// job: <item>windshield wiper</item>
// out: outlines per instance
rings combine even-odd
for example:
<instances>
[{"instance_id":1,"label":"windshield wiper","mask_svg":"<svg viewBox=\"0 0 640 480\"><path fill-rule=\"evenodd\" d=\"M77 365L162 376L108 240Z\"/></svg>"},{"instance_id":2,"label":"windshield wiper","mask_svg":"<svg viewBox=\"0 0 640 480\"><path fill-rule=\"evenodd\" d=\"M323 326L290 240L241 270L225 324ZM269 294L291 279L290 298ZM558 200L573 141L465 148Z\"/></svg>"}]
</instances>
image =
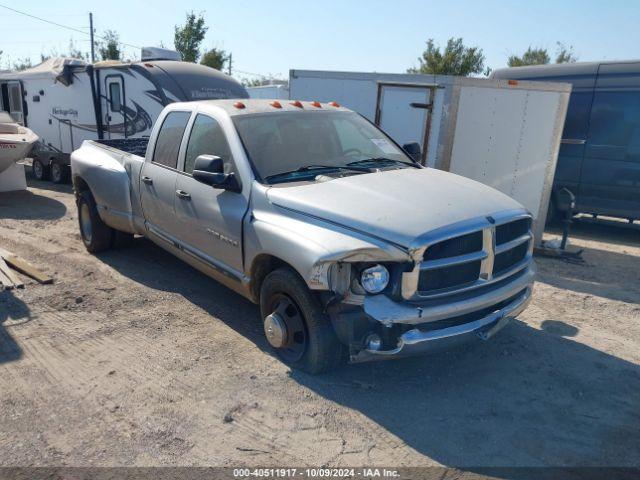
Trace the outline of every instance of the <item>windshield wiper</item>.
<instances>
[{"instance_id":1,"label":"windshield wiper","mask_svg":"<svg viewBox=\"0 0 640 480\"><path fill-rule=\"evenodd\" d=\"M394 164L398 164L410 166L414 167L417 165L414 163L405 162L400 160L396 160L384 157L372 157L346 163L349 166L356 166L366 164L387 164L385 165Z\"/></svg>"},{"instance_id":2,"label":"windshield wiper","mask_svg":"<svg viewBox=\"0 0 640 480\"><path fill-rule=\"evenodd\" d=\"M265 177L266 180L271 180L276 178L285 177L293 175L297 173L312 172L318 170L343 170L360 172L371 173L372 169L368 167L353 165L344 166L336 165L328 165L312 164L310 165L302 166L294 170L282 172Z\"/></svg>"}]
</instances>

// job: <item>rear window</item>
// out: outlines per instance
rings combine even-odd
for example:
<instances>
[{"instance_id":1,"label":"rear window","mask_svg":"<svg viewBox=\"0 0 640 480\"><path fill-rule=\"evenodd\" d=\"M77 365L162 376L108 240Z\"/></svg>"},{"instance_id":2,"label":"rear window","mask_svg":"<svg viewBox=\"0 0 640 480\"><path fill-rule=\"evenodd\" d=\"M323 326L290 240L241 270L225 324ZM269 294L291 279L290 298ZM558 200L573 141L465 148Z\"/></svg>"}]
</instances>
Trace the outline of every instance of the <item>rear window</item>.
<instances>
[{"instance_id":1,"label":"rear window","mask_svg":"<svg viewBox=\"0 0 640 480\"><path fill-rule=\"evenodd\" d=\"M175 169L177 166L179 150L185 129L190 116L190 112L181 112L178 111L170 113L165 117L156 141L152 162Z\"/></svg>"}]
</instances>

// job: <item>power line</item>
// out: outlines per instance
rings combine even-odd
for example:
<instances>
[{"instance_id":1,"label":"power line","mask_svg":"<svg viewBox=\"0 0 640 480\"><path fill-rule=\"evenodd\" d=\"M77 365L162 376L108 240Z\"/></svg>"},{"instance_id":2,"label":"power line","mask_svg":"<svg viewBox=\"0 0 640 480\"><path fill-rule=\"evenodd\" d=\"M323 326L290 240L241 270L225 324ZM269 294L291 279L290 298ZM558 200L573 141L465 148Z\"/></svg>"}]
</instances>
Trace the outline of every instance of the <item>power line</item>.
<instances>
[{"instance_id":1,"label":"power line","mask_svg":"<svg viewBox=\"0 0 640 480\"><path fill-rule=\"evenodd\" d=\"M0 4L0 7L14 12L46 23L54 25L58 27L86 35L90 36L90 33L77 28L72 27L48 20L22 11L20 11L2 4ZM140 49L141 47L134 45L129 44L122 42L118 42L119 44L133 48ZM105 37L98 35L94 36L98 38L104 40L110 40Z\"/></svg>"}]
</instances>

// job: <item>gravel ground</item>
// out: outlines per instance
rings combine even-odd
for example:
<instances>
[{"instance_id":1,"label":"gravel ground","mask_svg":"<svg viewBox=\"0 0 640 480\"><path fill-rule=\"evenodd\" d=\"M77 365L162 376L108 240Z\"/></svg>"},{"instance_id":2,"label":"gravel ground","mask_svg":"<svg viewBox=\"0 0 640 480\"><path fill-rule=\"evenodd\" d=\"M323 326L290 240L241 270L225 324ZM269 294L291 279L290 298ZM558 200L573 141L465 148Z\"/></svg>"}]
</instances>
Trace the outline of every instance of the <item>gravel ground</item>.
<instances>
[{"instance_id":1,"label":"gravel ground","mask_svg":"<svg viewBox=\"0 0 640 480\"><path fill-rule=\"evenodd\" d=\"M585 265L574 265L551 259L538 259L539 275L532 304L522 316L490 341L457 351L390 362L347 366L335 373L313 377L288 369L272 355L262 334L257 307L141 238L129 248L92 256L81 245L71 188L32 181L28 192L0 193L0 245L35 263L56 279L54 285L39 285L26 278L26 289L0 292L0 466L109 466L120 465L305 466L409 466L442 465L472 469L484 466L640 466L640 232L585 225L576 226L573 244L584 249Z\"/></svg>"}]
</instances>

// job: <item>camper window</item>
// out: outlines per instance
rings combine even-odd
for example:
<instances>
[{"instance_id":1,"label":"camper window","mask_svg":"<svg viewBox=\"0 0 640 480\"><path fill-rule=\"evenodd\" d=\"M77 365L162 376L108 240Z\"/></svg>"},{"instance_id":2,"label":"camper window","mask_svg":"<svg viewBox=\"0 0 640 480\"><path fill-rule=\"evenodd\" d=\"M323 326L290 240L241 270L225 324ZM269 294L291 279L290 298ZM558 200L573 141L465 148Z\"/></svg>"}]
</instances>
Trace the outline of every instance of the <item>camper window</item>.
<instances>
[{"instance_id":1,"label":"camper window","mask_svg":"<svg viewBox=\"0 0 640 480\"><path fill-rule=\"evenodd\" d=\"M110 107L112 112L119 112L122 110L121 97L121 92L120 83L114 82L109 84L109 89Z\"/></svg>"}]
</instances>

